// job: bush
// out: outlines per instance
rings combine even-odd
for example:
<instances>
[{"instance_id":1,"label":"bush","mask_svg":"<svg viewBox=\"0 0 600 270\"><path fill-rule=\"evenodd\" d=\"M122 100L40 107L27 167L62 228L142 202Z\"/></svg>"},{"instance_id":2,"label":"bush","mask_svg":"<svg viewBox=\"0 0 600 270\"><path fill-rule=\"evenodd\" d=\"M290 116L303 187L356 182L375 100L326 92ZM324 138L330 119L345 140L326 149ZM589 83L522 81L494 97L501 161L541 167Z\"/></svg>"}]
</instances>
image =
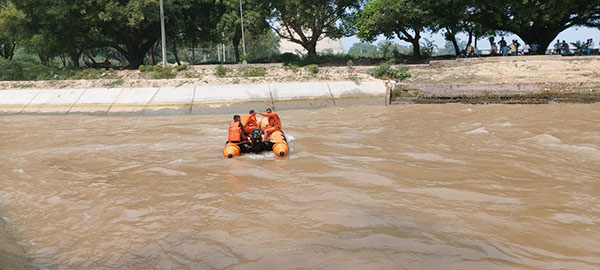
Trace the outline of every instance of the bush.
<instances>
[{"instance_id":1,"label":"bush","mask_svg":"<svg viewBox=\"0 0 600 270\"><path fill-rule=\"evenodd\" d=\"M312 74L316 74L319 73L319 66L315 64L311 64L307 66L308 72L309 70Z\"/></svg>"},{"instance_id":2,"label":"bush","mask_svg":"<svg viewBox=\"0 0 600 270\"><path fill-rule=\"evenodd\" d=\"M379 79L383 79L396 78L396 80L401 81L410 77L410 75L408 72L408 68L404 66L401 66L400 69L394 69L391 67L392 63L392 61L388 61L381 64L376 68L370 70L370 75L374 77Z\"/></svg>"},{"instance_id":3,"label":"bush","mask_svg":"<svg viewBox=\"0 0 600 270\"><path fill-rule=\"evenodd\" d=\"M247 69L242 73L242 76L247 77L263 77L267 75L267 71L266 68L262 67L251 67Z\"/></svg>"},{"instance_id":4,"label":"bush","mask_svg":"<svg viewBox=\"0 0 600 270\"><path fill-rule=\"evenodd\" d=\"M222 65L218 65L215 69L215 74L219 77L223 77L227 76L228 73L232 71L232 69L224 66Z\"/></svg>"},{"instance_id":5,"label":"bush","mask_svg":"<svg viewBox=\"0 0 600 270\"><path fill-rule=\"evenodd\" d=\"M171 68L170 67L166 67L154 66L152 74L152 79L171 79L176 77Z\"/></svg>"},{"instance_id":6,"label":"bush","mask_svg":"<svg viewBox=\"0 0 600 270\"><path fill-rule=\"evenodd\" d=\"M96 69L87 69L77 72L73 70L69 69L67 69L62 71L60 75L62 79L66 79L68 78L76 80L87 79L99 79L102 77L103 71Z\"/></svg>"},{"instance_id":7,"label":"bush","mask_svg":"<svg viewBox=\"0 0 600 270\"><path fill-rule=\"evenodd\" d=\"M299 65L303 62L302 61L301 57L293 53L284 53L282 54L273 56L273 58L276 62L280 62L284 64L284 65L288 65L292 64Z\"/></svg>"},{"instance_id":8,"label":"bush","mask_svg":"<svg viewBox=\"0 0 600 270\"><path fill-rule=\"evenodd\" d=\"M284 69L286 70L290 70L295 73L297 73L299 69L299 66L294 64L289 64L291 65L284 65Z\"/></svg>"},{"instance_id":9,"label":"bush","mask_svg":"<svg viewBox=\"0 0 600 270\"><path fill-rule=\"evenodd\" d=\"M58 77L59 69L45 66L37 64L25 63L27 62L10 61L0 58L0 80L5 81L12 81L35 80L44 80L57 79Z\"/></svg>"},{"instance_id":10,"label":"bush","mask_svg":"<svg viewBox=\"0 0 600 270\"><path fill-rule=\"evenodd\" d=\"M184 65L176 66L175 68L178 72L180 71L187 70L188 66L187 64L182 64Z\"/></svg>"}]
</instances>

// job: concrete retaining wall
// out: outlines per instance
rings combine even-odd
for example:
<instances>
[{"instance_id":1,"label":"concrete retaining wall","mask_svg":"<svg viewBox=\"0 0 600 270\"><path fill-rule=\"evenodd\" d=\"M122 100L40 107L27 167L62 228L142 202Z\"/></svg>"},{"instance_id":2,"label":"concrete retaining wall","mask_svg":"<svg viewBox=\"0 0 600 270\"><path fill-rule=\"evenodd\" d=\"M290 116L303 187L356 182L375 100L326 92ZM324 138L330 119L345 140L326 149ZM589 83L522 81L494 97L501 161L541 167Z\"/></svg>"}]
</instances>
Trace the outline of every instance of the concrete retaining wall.
<instances>
[{"instance_id":1,"label":"concrete retaining wall","mask_svg":"<svg viewBox=\"0 0 600 270\"><path fill-rule=\"evenodd\" d=\"M146 115L170 113L175 114L182 114L205 113L212 111L228 111L222 109L232 106L239 110L240 104L247 103L254 107L273 107L279 104L290 106L290 101L294 101L295 107L321 107L335 104L336 100L353 97L370 97L383 96L385 92L385 86L383 82L367 82L356 84L350 81L320 82L232 85L213 85L152 88L118 88L70 89L16 89L0 90L0 114L17 114L21 113L40 114L105 114Z\"/></svg>"}]
</instances>

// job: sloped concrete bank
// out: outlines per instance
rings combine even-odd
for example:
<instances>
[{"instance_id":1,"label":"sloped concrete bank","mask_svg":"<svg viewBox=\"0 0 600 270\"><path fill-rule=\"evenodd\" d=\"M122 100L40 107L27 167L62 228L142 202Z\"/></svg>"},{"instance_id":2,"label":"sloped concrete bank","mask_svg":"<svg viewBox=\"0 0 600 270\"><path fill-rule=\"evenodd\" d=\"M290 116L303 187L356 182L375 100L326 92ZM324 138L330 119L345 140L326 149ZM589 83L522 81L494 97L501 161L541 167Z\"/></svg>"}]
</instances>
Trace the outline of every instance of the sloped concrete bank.
<instances>
[{"instance_id":1,"label":"sloped concrete bank","mask_svg":"<svg viewBox=\"0 0 600 270\"><path fill-rule=\"evenodd\" d=\"M222 113L249 108L256 108L263 109L267 107L284 108L311 108L345 104L364 103L358 99L380 104L384 104L385 85L381 82L372 82L356 83L349 81L340 81L336 82L321 82L235 85L218 85L187 87L135 88L51 89L18 89L0 90L0 114L82 114L105 115L145 115Z\"/></svg>"},{"instance_id":2,"label":"sloped concrete bank","mask_svg":"<svg viewBox=\"0 0 600 270\"><path fill-rule=\"evenodd\" d=\"M490 103L513 104L539 104L555 102L576 103L591 103L600 102L600 81L598 82L524 83L474 83L438 84L434 83L430 84L400 84L392 94L391 103L395 104L412 103L459 103L482 104Z\"/></svg>"}]
</instances>

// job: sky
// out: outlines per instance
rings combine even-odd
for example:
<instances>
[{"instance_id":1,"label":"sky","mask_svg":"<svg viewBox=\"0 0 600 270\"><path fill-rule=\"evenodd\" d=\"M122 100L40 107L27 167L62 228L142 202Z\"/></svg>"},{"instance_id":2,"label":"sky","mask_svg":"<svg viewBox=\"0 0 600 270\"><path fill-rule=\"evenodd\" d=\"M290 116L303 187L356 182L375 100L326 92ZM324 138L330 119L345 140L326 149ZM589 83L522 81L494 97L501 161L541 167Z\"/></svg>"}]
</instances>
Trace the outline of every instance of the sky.
<instances>
[{"instance_id":1,"label":"sky","mask_svg":"<svg viewBox=\"0 0 600 270\"><path fill-rule=\"evenodd\" d=\"M584 42L591 37L594 41L594 46L599 48L600 34L600 29L596 28L580 27L572 27L560 33L556 39L565 40L570 43L580 40ZM426 33L421 36L433 41L439 48L443 48L446 42L443 37L443 35L439 33L435 34ZM348 52L349 48L355 43L360 42L358 38L354 36L346 38L342 38L342 45L345 52ZM486 38L479 40L478 45L479 49L489 49L490 45ZM516 39L523 45L523 41L517 36L512 34L504 36L506 41ZM393 42L403 45L408 46L411 44L396 38ZM468 38L467 35L461 33L456 36L461 40L465 42ZM385 37L381 36L372 44L377 44L385 39ZM500 39L498 34L496 40ZM554 45L552 42L550 46Z\"/></svg>"}]
</instances>

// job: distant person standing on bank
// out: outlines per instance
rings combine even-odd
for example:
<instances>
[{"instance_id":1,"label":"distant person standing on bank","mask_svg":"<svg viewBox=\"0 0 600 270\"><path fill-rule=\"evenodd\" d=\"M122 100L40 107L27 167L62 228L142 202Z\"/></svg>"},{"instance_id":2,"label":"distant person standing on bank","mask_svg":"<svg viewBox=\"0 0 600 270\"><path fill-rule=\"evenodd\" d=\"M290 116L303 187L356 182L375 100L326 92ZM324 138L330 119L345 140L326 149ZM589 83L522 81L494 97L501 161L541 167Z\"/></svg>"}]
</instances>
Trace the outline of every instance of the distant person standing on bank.
<instances>
[{"instance_id":1,"label":"distant person standing on bank","mask_svg":"<svg viewBox=\"0 0 600 270\"><path fill-rule=\"evenodd\" d=\"M587 43L587 46L586 55L588 55L588 56L592 54L593 48L593 40L594 39L590 38Z\"/></svg>"},{"instance_id":2,"label":"distant person standing on bank","mask_svg":"<svg viewBox=\"0 0 600 270\"><path fill-rule=\"evenodd\" d=\"M108 70L111 68L111 63L107 57L104 62L104 67L107 71Z\"/></svg>"},{"instance_id":3,"label":"distant person standing on bank","mask_svg":"<svg viewBox=\"0 0 600 270\"><path fill-rule=\"evenodd\" d=\"M563 40L561 49L562 51L562 55L566 55L570 54L570 49L569 44L565 41L567 40Z\"/></svg>"},{"instance_id":4,"label":"distant person standing on bank","mask_svg":"<svg viewBox=\"0 0 600 270\"><path fill-rule=\"evenodd\" d=\"M523 53L524 55L528 55L530 54L530 50L531 48L529 44L527 43L525 43L523 47Z\"/></svg>"}]
</instances>

